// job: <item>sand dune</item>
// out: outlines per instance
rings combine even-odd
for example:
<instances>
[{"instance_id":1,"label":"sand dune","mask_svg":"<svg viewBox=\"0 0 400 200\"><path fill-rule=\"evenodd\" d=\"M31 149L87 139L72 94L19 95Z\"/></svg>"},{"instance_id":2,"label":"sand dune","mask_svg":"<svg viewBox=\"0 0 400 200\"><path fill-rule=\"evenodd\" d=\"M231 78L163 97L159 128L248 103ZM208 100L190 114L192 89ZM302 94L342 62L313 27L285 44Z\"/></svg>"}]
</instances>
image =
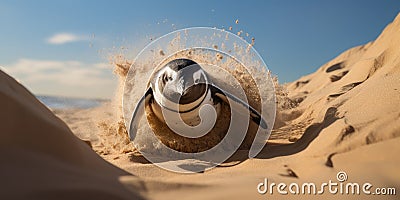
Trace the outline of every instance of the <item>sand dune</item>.
<instances>
[{"instance_id":1,"label":"sand dune","mask_svg":"<svg viewBox=\"0 0 400 200\"><path fill-rule=\"evenodd\" d=\"M0 151L1 161L0 168L1 186L0 199L7 199L129 199L133 197L140 198L139 193L132 193L119 182L119 178L130 174L106 162L99 156L85 143L74 136L65 123L58 118L22 86L0 70L0 103L1 107L0 118L2 126L0 138Z\"/></svg>"},{"instance_id":2,"label":"sand dune","mask_svg":"<svg viewBox=\"0 0 400 200\"><path fill-rule=\"evenodd\" d=\"M109 106L80 111L62 111L56 112L80 138L91 140L94 149L102 158L92 151L89 146L74 136L66 124L40 103L24 88L4 73L0 73L0 94L2 131L0 140L2 161L0 168L2 182L0 195L2 199L90 199L130 199L142 197L152 199L268 199L283 198L280 194L257 194L257 185L266 178L275 183L293 183L311 182L320 183L336 179L336 174L340 171L346 171L350 182L370 182L376 187L393 187L400 188L400 175L398 171L400 146L400 47L400 14L382 33L375 41L348 50L319 68L315 73L303 77L287 86L288 94L284 99L292 106L282 106L278 112L278 121L268 144L256 158L247 160L247 152L243 149L227 162L216 168L203 173L184 175L163 170L148 162L134 151L124 136L125 132L119 118L115 116ZM323 195L305 196L294 195L284 196L291 198L323 198L379 199L383 197L378 195L333 195L327 193ZM97 121L90 116L101 116L106 121L111 121L115 125L104 125L97 129ZM107 136L101 134L104 130L111 131ZM103 158L122 169L119 169L106 162ZM384 196L395 200L397 196Z\"/></svg>"},{"instance_id":3,"label":"sand dune","mask_svg":"<svg viewBox=\"0 0 400 200\"><path fill-rule=\"evenodd\" d=\"M289 85L291 98L301 98L302 101L296 109L303 111L302 115L290 123L304 121L305 118L311 118L317 121L322 121L323 112L317 112L321 110L337 109L336 114L329 119L324 119L323 123L336 117L335 122L325 128L329 132L337 132L339 133L327 149L331 152L340 151L346 151L364 145L369 144L396 137L400 135L399 111L400 99L399 90L400 84L399 80L400 52L399 46L400 44L400 16L398 16L392 24L388 25L379 37L374 41L362 46L353 48L343 53L336 58L323 65L317 72L301 78L301 79ZM341 131L335 131L336 128Z\"/></svg>"}]
</instances>

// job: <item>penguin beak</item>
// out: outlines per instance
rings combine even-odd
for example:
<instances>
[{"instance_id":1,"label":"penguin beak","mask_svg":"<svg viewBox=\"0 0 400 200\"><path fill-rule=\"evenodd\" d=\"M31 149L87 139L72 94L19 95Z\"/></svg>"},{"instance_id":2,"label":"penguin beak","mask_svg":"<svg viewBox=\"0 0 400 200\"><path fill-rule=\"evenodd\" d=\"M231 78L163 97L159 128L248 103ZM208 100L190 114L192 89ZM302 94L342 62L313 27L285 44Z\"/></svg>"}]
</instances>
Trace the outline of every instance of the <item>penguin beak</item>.
<instances>
[{"instance_id":1,"label":"penguin beak","mask_svg":"<svg viewBox=\"0 0 400 200\"><path fill-rule=\"evenodd\" d=\"M187 94L188 90L188 88L187 87L183 85L180 90L180 95L183 96L186 94Z\"/></svg>"},{"instance_id":2,"label":"penguin beak","mask_svg":"<svg viewBox=\"0 0 400 200\"><path fill-rule=\"evenodd\" d=\"M193 85L189 85L191 84L187 82L184 82L183 87L183 91L181 95L182 95L182 96L187 94L188 93L190 89Z\"/></svg>"},{"instance_id":3,"label":"penguin beak","mask_svg":"<svg viewBox=\"0 0 400 200\"><path fill-rule=\"evenodd\" d=\"M177 92L182 96L186 94L187 94L188 90L189 86L190 87L186 82L186 81L183 80L185 79L180 79L179 83L177 87Z\"/></svg>"},{"instance_id":4,"label":"penguin beak","mask_svg":"<svg viewBox=\"0 0 400 200\"><path fill-rule=\"evenodd\" d=\"M176 93L179 93L177 94L182 95L184 90L184 88L183 79L179 78L181 79L176 80L174 84L175 84L176 90L175 88Z\"/></svg>"},{"instance_id":5,"label":"penguin beak","mask_svg":"<svg viewBox=\"0 0 400 200\"><path fill-rule=\"evenodd\" d=\"M188 90L185 88L183 91L182 95L181 93L182 96L186 95Z\"/></svg>"}]
</instances>

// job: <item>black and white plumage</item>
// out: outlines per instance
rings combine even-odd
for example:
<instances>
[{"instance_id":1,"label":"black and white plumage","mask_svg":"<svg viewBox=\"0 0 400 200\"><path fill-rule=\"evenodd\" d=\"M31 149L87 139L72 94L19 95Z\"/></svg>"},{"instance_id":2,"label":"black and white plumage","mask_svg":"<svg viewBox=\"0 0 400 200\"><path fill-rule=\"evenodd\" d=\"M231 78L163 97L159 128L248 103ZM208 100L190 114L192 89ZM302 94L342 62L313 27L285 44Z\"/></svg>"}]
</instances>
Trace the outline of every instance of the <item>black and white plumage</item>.
<instances>
[{"instance_id":1,"label":"black and white plumage","mask_svg":"<svg viewBox=\"0 0 400 200\"><path fill-rule=\"evenodd\" d=\"M197 130L188 132L193 135L185 135L193 138L202 136L212 129L216 120L213 116L218 117L221 104L222 101L228 103L232 109L238 109L239 113L249 113L251 121L257 124L263 129L267 129L267 124L260 114L253 108L242 100L214 85L208 77L205 71L194 61L187 59L175 59L167 64L156 73L150 80L150 84L145 93L139 101L134 109L130 125L129 132L130 139L134 140L139 122L144 113L144 109L145 105L150 105L157 118L166 123L174 132L185 130ZM208 106L214 107L213 112L208 109L201 109ZM200 120L203 127L199 127ZM193 129L195 127L198 129Z\"/></svg>"}]
</instances>

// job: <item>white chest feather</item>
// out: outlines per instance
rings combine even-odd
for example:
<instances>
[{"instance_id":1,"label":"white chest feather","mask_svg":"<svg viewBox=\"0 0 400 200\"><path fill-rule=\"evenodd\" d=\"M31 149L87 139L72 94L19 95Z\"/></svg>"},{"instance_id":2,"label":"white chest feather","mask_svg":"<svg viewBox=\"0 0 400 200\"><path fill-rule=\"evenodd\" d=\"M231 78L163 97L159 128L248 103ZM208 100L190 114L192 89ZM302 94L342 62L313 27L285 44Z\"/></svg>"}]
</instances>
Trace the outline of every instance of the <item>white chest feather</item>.
<instances>
[{"instance_id":1,"label":"white chest feather","mask_svg":"<svg viewBox=\"0 0 400 200\"><path fill-rule=\"evenodd\" d=\"M166 108L162 109L160 105L155 102L152 103L152 109L156 116L160 120L168 125L170 129L177 133L185 136L194 138L199 137L208 133L214 126L217 118L220 113L221 107L220 103L214 104L210 91L208 91L204 99L200 99L194 102L189 105L180 105L179 110L183 110L188 111L179 113L175 111Z\"/></svg>"}]
</instances>

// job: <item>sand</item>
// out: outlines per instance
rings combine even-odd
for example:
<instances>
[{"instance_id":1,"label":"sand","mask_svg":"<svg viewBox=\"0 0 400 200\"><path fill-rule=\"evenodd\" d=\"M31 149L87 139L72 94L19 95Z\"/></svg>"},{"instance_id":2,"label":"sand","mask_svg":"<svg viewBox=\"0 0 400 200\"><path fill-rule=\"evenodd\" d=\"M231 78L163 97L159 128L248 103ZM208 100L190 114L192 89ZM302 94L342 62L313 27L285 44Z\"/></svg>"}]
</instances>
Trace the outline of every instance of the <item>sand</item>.
<instances>
[{"instance_id":1,"label":"sand","mask_svg":"<svg viewBox=\"0 0 400 200\"><path fill-rule=\"evenodd\" d=\"M1 185L0 199L121 199L140 198L139 192L132 193L119 182L120 178L126 176L135 177L105 161L90 148L90 146L75 136L64 122L58 118L21 85L3 72L0 72L0 100L1 110L0 115L1 125L0 153L1 159L0 169ZM137 180L138 185L142 182Z\"/></svg>"},{"instance_id":2,"label":"sand","mask_svg":"<svg viewBox=\"0 0 400 200\"><path fill-rule=\"evenodd\" d=\"M385 28L380 36L373 42L347 50L321 67L315 72L285 86L279 86L277 120L268 144L255 159L247 159L247 150L241 150L227 162L211 170L195 174L182 174L170 172L159 168L139 155L127 139L119 109L119 102L107 104L97 108L85 110L59 110L51 112L20 84L4 73L0 72L0 91L1 119L0 151L1 159L0 172L1 178L0 199L136 199L140 198L153 199L276 199L284 197L291 198L340 199L344 198L357 199L397 199L396 196L329 194L327 190L324 195L282 195L277 193L260 195L257 191L257 185L265 179L277 183L293 183L337 181L336 176L339 171L347 172L349 182L372 183L374 187L395 187L398 194L400 186L399 158L400 144L400 15ZM80 139L90 141L91 147Z\"/></svg>"}]
</instances>

